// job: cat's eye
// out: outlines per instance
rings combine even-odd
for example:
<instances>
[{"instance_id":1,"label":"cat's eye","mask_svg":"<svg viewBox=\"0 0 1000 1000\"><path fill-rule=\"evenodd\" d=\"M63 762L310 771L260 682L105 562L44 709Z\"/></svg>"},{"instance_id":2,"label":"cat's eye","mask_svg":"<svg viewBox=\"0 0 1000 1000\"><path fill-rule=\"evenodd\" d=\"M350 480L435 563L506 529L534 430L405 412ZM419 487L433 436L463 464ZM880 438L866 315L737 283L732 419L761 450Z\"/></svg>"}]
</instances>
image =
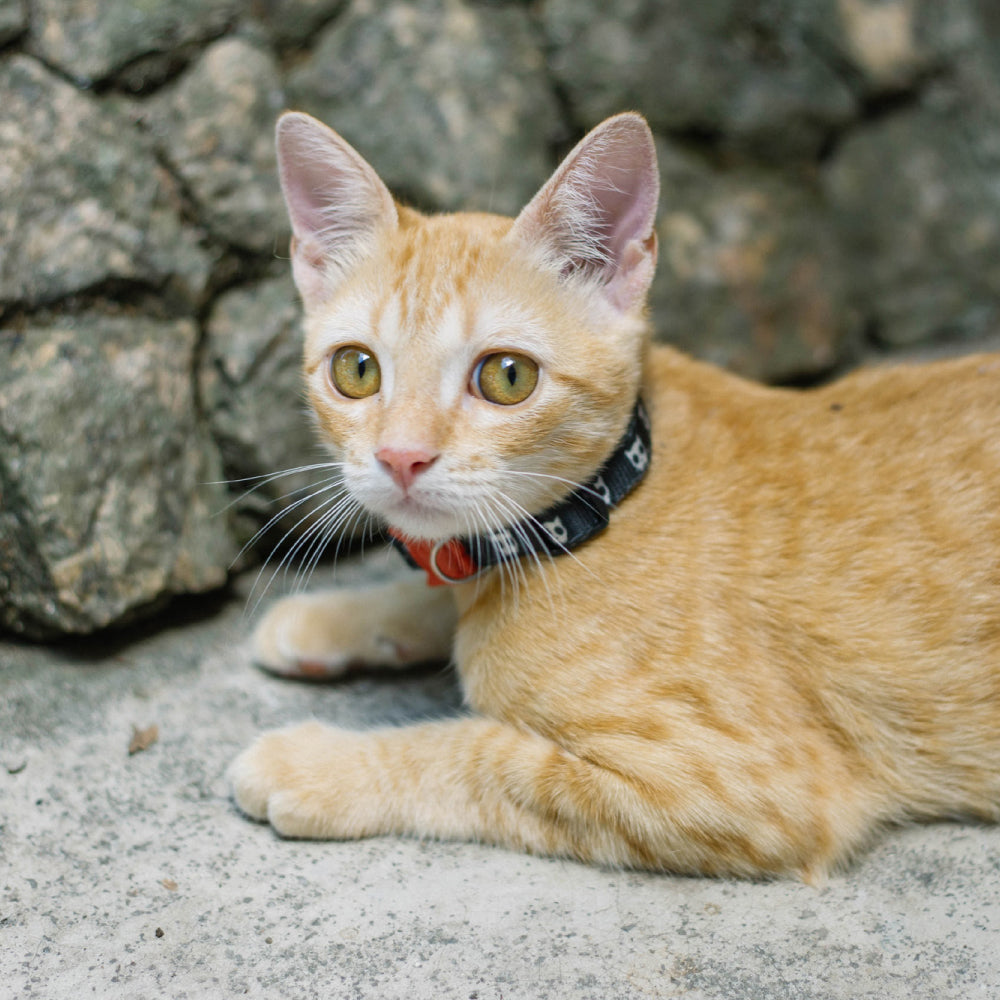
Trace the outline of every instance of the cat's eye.
<instances>
[{"instance_id":1,"label":"cat's eye","mask_svg":"<svg viewBox=\"0 0 1000 1000\"><path fill-rule=\"evenodd\" d=\"M331 380L340 393L352 399L359 399L371 396L379 391L381 383L381 373L379 365L374 355L359 346L346 346L338 349L331 358L330 367Z\"/></svg>"},{"instance_id":2,"label":"cat's eye","mask_svg":"<svg viewBox=\"0 0 1000 1000\"><path fill-rule=\"evenodd\" d=\"M514 352L497 352L486 356L480 360L473 371L472 384L476 393L489 402L501 405L513 405L521 402L528 398L534 390L538 381L539 368L536 362L527 356Z\"/></svg>"}]
</instances>

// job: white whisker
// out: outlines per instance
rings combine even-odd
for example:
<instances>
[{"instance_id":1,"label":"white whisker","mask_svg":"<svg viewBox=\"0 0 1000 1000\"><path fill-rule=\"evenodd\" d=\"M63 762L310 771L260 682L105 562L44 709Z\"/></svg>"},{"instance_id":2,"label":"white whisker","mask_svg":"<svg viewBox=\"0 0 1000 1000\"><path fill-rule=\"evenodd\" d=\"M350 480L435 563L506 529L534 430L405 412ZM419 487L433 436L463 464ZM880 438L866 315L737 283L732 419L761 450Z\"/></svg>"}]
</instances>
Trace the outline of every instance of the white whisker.
<instances>
[{"instance_id":1,"label":"white whisker","mask_svg":"<svg viewBox=\"0 0 1000 1000\"><path fill-rule=\"evenodd\" d=\"M218 516L246 498L259 489L277 480L293 475L321 470L342 469L344 463L338 462L324 462L305 466L295 467L269 474L226 480L207 482L203 485L224 485L228 487L243 483L257 481L255 485L243 491L217 512L214 516ZM268 501L272 503L296 492L309 488L309 484Z\"/></svg>"},{"instance_id":2,"label":"white whisker","mask_svg":"<svg viewBox=\"0 0 1000 1000\"><path fill-rule=\"evenodd\" d=\"M336 531L349 514L351 505L358 504L348 493L343 492L327 498L315 508L302 517L283 534L261 566L247 599L248 607L253 600L253 604L247 613L252 616L279 573L283 571L287 574L288 567L303 545L308 544L317 533L323 531L328 525L333 524L332 530ZM317 518L295 542L290 550L285 553L274 568L266 584L254 601L262 577L273 557L284 541L295 534L298 528L311 518ZM288 512L284 511L278 516L282 516ZM323 492L333 488L328 486Z\"/></svg>"},{"instance_id":3,"label":"white whisker","mask_svg":"<svg viewBox=\"0 0 1000 1000\"><path fill-rule=\"evenodd\" d=\"M352 503L343 513L338 522L326 525L321 537L317 539L318 544L314 543L315 552L303 564L303 569L306 573L305 585L333 538L338 539L333 558L334 565L338 560L341 548L346 540L360 536L362 557L364 553L365 536L371 534L372 515L352 497L347 497ZM365 521L364 526L359 528L363 519Z\"/></svg>"},{"instance_id":4,"label":"white whisker","mask_svg":"<svg viewBox=\"0 0 1000 1000\"><path fill-rule=\"evenodd\" d=\"M544 530L534 517L529 514L515 501L504 493L500 493L495 499L496 503L503 503L508 512L512 511L515 516L509 530L514 531L529 550L528 554L536 567L537 573L545 588L550 607L553 613L556 611L549 579L541 560L543 553L551 565L554 561L554 556L548 549L544 542ZM522 515L520 519L516 516L519 511ZM533 544L532 535L538 544Z\"/></svg>"},{"instance_id":5,"label":"white whisker","mask_svg":"<svg viewBox=\"0 0 1000 1000\"><path fill-rule=\"evenodd\" d=\"M313 484L314 491L278 511L262 526L255 533L243 546L231 564L230 568L270 529L283 520L293 511L323 494L342 487L342 482L339 475L322 481L318 484ZM293 531L310 518L319 508L315 510L309 510L289 531ZM287 531L281 541L289 535ZM321 506L326 506L325 500Z\"/></svg>"},{"instance_id":6,"label":"white whisker","mask_svg":"<svg viewBox=\"0 0 1000 1000\"><path fill-rule=\"evenodd\" d=\"M528 512L525 508L508 496L504 495L506 500L516 508L522 518L536 527L535 530L544 532L545 530L536 517ZM562 554L568 556L583 569L596 579L596 574L574 554L572 550L560 542L552 539L559 548ZM552 538L546 531L546 536ZM554 558L550 552L550 558Z\"/></svg>"},{"instance_id":7,"label":"white whisker","mask_svg":"<svg viewBox=\"0 0 1000 1000\"><path fill-rule=\"evenodd\" d=\"M546 479L564 483L572 488L569 492L575 492L579 494L585 494L596 498L601 501L602 505L605 503L603 496L597 491L585 485L563 477L550 474L534 472L522 470L506 470L505 474L537 479Z\"/></svg>"},{"instance_id":8,"label":"white whisker","mask_svg":"<svg viewBox=\"0 0 1000 1000\"><path fill-rule=\"evenodd\" d=\"M335 531L346 518L353 500L349 495L345 494L336 499L335 505L306 529L282 560L284 566L283 579L287 580L287 576L297 555L305 548L302 557L302 565L306 565L311 558L314 549L318 548L321 555L327 528L333 523ZM301 565L292 581L294 587L298 579Z\"/></svg>"}]
</instances>

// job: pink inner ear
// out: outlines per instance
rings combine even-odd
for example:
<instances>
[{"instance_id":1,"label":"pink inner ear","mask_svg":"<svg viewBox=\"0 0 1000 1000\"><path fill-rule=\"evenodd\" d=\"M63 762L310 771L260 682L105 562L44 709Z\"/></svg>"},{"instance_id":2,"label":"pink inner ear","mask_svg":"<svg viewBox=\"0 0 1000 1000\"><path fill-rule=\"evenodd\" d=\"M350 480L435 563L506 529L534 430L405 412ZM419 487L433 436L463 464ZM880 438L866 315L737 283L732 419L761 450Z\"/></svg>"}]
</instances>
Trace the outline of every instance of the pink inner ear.
<instances>
[{"instance_id":1,"label":"pink inner ear","mask_svg":"<svg viewBox=\"0 0 1000 1000\"><path fill-rule=\"evenodd\" d=\"M375 172L353 148L334 132L321 123L304 114L290 113L282 116L277 127L277 148L281 183L293 231L301 247L332 251L367 235L379 225L395 225L397 212L390 194Z\"/></svg>"},{"instance_id":2,"label":"pink inner ear","mask_svg":"<svg viewBox=\"0 0 1000 1000\"><path fill-rule=\"evenodd\" d=\"M330 166L315 159L315 152L309 155L298 137L290 138L282 147L281 160L281 178L287 207L294 232L304 240L317 235L325 229L324 212L329 210L329 206L337 202L337 179Z\"/></svg>"},{"instance_id":3,"label":"pink inner ear","mask_svg":"<svg viewBox=\"0 0 1000 1000\"><path fill-rule=\"evenodd\" d=\"M521 239L541 245L544 254L557 265L562 276L581 273L599 280L612 304L624 311L636 304L645 293L652 278L655 256L654 226L659 190L659 179L653 138L642 117L628 112L605 121L583 139L517 219L514 231Z\"/></svg>"},{"instance_id":4,"label":"pink inner ear","mask_svg":"<svg viewBox=\"0 0 1000 1000\"><path fill-rule=\"evenodd\" d=\"M610 260L620 265L624 262L626 248L631 242L645 243L652 233L657 205L659 183L655 157L651 157L648 145L630 131L612 144L597 158L588 186L599 228L596 233Z\"/></svg>"}]
</instances>

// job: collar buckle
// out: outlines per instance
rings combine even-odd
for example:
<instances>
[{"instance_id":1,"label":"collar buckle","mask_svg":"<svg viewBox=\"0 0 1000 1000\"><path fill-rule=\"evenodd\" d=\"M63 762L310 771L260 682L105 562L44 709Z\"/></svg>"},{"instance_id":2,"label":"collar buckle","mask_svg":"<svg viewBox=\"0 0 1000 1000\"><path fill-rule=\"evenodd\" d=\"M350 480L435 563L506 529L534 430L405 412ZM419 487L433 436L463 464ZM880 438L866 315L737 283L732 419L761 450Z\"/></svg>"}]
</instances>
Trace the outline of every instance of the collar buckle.
<instances>
[{"instance_id":1,"label":"collar buckle","mask_svg":"<svg viewBox=\"0 0 1000 1000\"><path fill-rule=\"evenodd\" d=\"M414 568L422 569L427 574L427 582L431 586L454 585L477 577L490 567L480 565L472 556L460 538L450 538L433 542L425 540L411 540L390 527L389 532L391 542Z\"/></svg>"},{"instance_id":2,"label":"collar buckle","mask_svg":"<svg viewBox=\"0 0 1000 1000\"><path fill-rule=\"evenodd\" d=\"M481 567L475 562L462 542L457 538L437 541L430 550L426 566L430 585L450 585L467 581L482 575L488 567ZM453 572L458 571L458 575L451 575L441 566L442 552L444 555L446 564Z\"/></svg>"}]
</instances>

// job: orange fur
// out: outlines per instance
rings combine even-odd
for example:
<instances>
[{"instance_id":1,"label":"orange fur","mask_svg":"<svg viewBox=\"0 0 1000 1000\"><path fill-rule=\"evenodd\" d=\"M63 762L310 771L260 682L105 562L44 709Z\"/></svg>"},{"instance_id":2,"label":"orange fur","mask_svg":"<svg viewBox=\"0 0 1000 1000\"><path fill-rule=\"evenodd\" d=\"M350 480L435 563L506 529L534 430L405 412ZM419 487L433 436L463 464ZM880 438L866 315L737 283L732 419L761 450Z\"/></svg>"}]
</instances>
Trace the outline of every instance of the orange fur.
<instances>
[{"instance_id":1,"label":"orange fur","mask_svg":"<svg viewBox=\"0 0 1000 1000\"><path fill-rule=\"evenodd\" d=\"M287 835L344 838L391 832L475 839L602 863L688 872L822 876L890 821L961 815L1000 820L1000 358L983 356L921 367L864 371L823 389L806 392L766 389L648 343L642 303L655 253L650 224L648 152L639 118L619 115L586 139L516 222L478 214L428 218L394 206L346 143L301 116L291 116L285 131L300 130L332 165L345 161L375 189L364 228L353 236L351 268L325 268L291 185L297 152L286 145L284 175L297 241L313 242L296 275L306 306L305 382L322 436L344 461L347 486L368 509L418 536L443 537L536 514L597 471L621 433L640 388L652 416L654 451L649 476L613 511L610 528L570 555L523 562L445 591L430 591L416 578L362 595L339 593L279 601L258 626L254 648L263 664L289 673L319 662L332 674L357 661L402 663L451 648L473 716L390 731L350 733L312 725L265 735L235 762L232 774L239 806ZM558 244L558 230L609 160L614 171L633 169L641 220L614 245ZM520 349L540 362L539 389L517 407L496 407L469 392L469 372L485 350ZM326 373L332 349L360 343L382 363L382 391L361 401L340 398ZM372 455L387 444L436 456L415 496L400 496Z\"/></svg>"}]
</instances>

